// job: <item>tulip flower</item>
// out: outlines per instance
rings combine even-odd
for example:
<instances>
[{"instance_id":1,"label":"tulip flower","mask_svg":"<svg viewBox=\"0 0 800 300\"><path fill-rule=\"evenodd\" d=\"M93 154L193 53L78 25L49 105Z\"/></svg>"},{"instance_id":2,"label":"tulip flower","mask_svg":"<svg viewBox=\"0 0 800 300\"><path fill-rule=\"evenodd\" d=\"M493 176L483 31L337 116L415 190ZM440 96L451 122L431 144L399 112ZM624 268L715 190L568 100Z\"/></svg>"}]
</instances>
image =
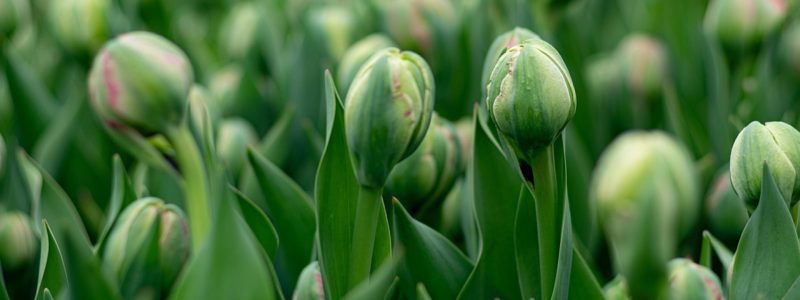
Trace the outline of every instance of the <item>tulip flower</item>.
<instances>
[{"instance_id":1,"label":"tulip flower","mask_svg":"<svg viewBox=\"0 0 800 300\"><path fill-rule=\"evenodd\" d=\"M319 265L317 261L313 261L302 270L292 297L292 300L322 300L326 299L321 275Z\"/></svg>"},{"instance_id":2,"label":"tulip flower","mask_svg":"<svg viewBox=\"0 0 800 300\"><path fill-rule=\"evenodd\" d=\"M33 229L31 222L28 216L20 212L5 212L0 214L0 263L4 271L10 271L17 270L26 266L33 262L38 255L38 241Z\"/></svg>"},{"instance_id":3,"label":"tulip flower","mask_svg":"<svg viewBox=\"0 0 800 300\"><path fill-rule=\"evenodd\" d=\"M786 0L767 1L755 0L715 0L710 2L705 18L705 30L719 41L724 50L730 54L743 54L757 48L768 36L776 32L787 16L789 4Z\"/></svg>"},{"instance_id":4,"label":"tulip flower","mask_svg":"<svg viewBox=\"0 0 800 300\"><path fill-rule=\"evenodd\" d=\"M82 56L90 56L97 52L106 41L113 34L112 25L112 7L113 3L109 0L60 0L52 2L50 19L52 28L57 41L66 49L71 53Z\"/></svg>"},{"instance_id":5,"label":"tulip flower","mask_svg":"<svg viewBox=\"0 0 800 300\"><path fill-rule=\"evenodd\" d=\"M696 299L715 300L724 298L722 286L719 279L712 271L685 258L676 258L669 262L669 299Z\"/></svg>"}]
</instances>

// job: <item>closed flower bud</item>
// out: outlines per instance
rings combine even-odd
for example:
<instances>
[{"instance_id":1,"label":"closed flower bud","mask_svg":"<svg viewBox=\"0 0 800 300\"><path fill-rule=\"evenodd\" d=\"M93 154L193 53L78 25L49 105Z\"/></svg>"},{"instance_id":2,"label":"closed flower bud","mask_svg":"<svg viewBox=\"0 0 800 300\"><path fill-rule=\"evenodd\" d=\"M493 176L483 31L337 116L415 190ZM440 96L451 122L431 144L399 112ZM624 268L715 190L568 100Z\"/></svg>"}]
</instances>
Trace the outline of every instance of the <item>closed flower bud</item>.
<instances>
[{"instance_id":1,"label":"closed flower bud","mask_svg":"<svg viewBox=\"0 0 800 300\"><path fill-rule=\"evenodd\" d=\"M717 39L725 51L731 54L742 54L753 50L759 46L761 42L778 29L786 17L789 5L786 0L765 1L761 0L713 0L709 5L705 18L705 28L707 32Z\"/></svg>"},{"instance_id":2,"label":"closed flower bud","mask_svg":"<svg viewBox=\"0 0 800 300\"><path fill-rule=\"evenodd\" d=\"M611 300L626 300L630 299L627 282L624 277L618 276L616 277L604 287L604 291L606 299Z\"/></svg>"},{"instance_id":3,"label":"closed flower bud","mask_svg":"<svg viewBox=\"0 0 800 300\"><path fill-rule=\"evenodd\" d=\"M0 47L4 47L13 36L22 23L26 22L29 18L29 9L28 0L0 0Z\"/></svg>"},{"instance_id":4,"label":"closed flower bud","mask_svg":"<svg viewBox=\"0 0 800 300\"><path fill-rule=\"evenodd\" d=\"M254 57L264 57L268 48L268 43L270 43L272 31L265 15L262 13L264 8L255 1L237 3L233 6L224 21L220 30L219 39L220 52L227 58L234 61L245 61Z\"/></svg>"},{"instance_id":5,"label":"closed flower bud","mask_svg":"<svg viewBox=\"0 0 800 300\"><path fill-rule=\"evenodd\" d=\"M677 300L682 299L715 300L724 299L724 296L719 279L712 271L685 258L678 258L671 260L668 267L669 271L669 299Z\"/></svg>"},{"instance_id":6,"label":"closed flower bud","mask_svg":"<svg viewBox=\"0 0 800 300\"><path fill-rule=\"evenodd\" d=\"M640 34L634 34L624 39L617 51L617 60L622 63L624 70L625 85L629 94L634 97L642 99L657 99L662 94L662 87L667 77L667 56L664 48L659 41L649 36Z\"/></svg>"},{"instance_id":7,"label":"closed flower bud","mask_svg":"<svg viewBox=\"0 0 800 300\"><path fill-rule=\"evenodd\" d=\"M187 98L193 79L192 67L184 52L171 42L155 34L144 32L135 32L122 35L107 43L95 59L89 76L89 88L93 107L102 122L113 129L132 128L146 136L155 133L163 132L181 121Z\"/></svg>"},{"instance_id":8,"label":"closed flower bud","mask_svg":"<svg viewBox=\"0 0 800 300\"><path fill-rule=\"evenodd\" d=\"M766 163L785 201L791 205L795 204L800 196L800 181L797 176L800 172L800 132L786 123L780 122L770 122L763 124L756 122L752 122L741 131L734 142L731 152L730 167L731 181L734 189L741 199L752 208L756 207L761 194L762 172L763 164Z\"/></svg>"},{"instance_id":9,"label":"closed flower bud","mask_svg":"<svg viewBox=\"0 0 800 300\"><path fill-rule=\"evenodd\" d=\"M524 159L530 159L539 150L552 144L575 114L576 106L575 90L569 72L557 51L546 42L540 39L529 39L511 48L498 59L490 76L487 89L486 106L489 114L496 124L499 132L505 136L518 155Z\"/></svg>"},{"instance_id":10,"label":"closed flower bud","mask_svg":"<svg viewBox=\"0 0 800 300\"><path fill-rule=\"evenodd\" d=\"M708 221L711 232L716 236L725 240L737 240L741 234L748 219L747 209L744 202L737 196L731 184L730 174L726 168L717 178L713 183L705 202L706 218Z\"/></svg>"},{"instance_id":11,"label":"closed flower bud","mask_svg":"<svg viewBox=\"0 0 800 300\"><path fill-rule=\"evenodd\" d=\"M9 271L17 270L29 265L38 254L38 248L37 237L35 236L31 222L28 216L20 212L8 212L4 213L0 213L0 264L4 270Z\"/></svg>"},{"instance_id":12,"label":"closed flower bud","mask_svg":"<svg viewBox=\"0 0 800 300\"><path fill-rule=\"evenodd\" d=\"M169 290L182 269L189 255L190 247L190 237L185 215L177 206L166 204L161 200L156 198L143 198L132 203L121 213L108 237L102 258L104 268L120 282L124 281L130 270L131 265L141 257L153 238L157 239L158 247L158 263L157 268L147 268L146 270L159 273L155 274L146 274L147 277L159 278L160 288L165 293ZM155 238L152 234L156 234Z\"/></svg>"},{"instance_id":13,"label":"closed flower bud","mask_svg":"<svg viewBox=\"0 0 800 300\"><path fill-rule=\"evenodd\" d=\"M684 148L666 134L658 132L631 132L618 137L603 153L594 172L591 188L591 198L597 204L600 224L608 236L617 271L629 280L631 295L635 298L657 298L666 288L666 263L674 256L679 240L689 232L697 219L700 207L696 175L690 155Z\"/></svg>"},{"instance_id":14,"label":"closed flower bud","mask_svg":"<svg viewBox=\"0 0 800 300\"><path fill-rule=\"evenodd\" d=\"M307 15L307 21L308 34L321 48L333 62L339 61L355 38L355 33L357 29L357 19L353 11L344 6L336 5L323 5L312 8Z\"/></svg>"},{"instance_id":15,"label":"closed flower bud","mask_svg":"<svg viewBox=\"0 0 800 300\"><path fill-rule=\"evenodd\" d=\"M359 69L366 63L373 54L383 49L396 46L386 35L378 34L373 34L362 39L351 46L344 55L339 63L338 72L338 81L344 91L347 90Z\"/></svg>"},{"instance_id":16,"label":"closed flower bud","mask_svg":"<svg viewBox=\"0 0 800 300\"><path fill-rule=\"evenodd\" d=\"M223 120L220 125L217 140L217 151L219 155L226 164L231 172L237 177L240 175L246 161L247 149L250 146L255 146L258 142L258 137L254 128L245 120L238 118L231 118L233 119Z\"/></svg>"},{"instance_id":17,"label":"closed flower bud","mask_svg":"<svg viewBox=\"0 0 800 300\"><path fill-rule=\"evenodd\" d=\"M384 2L383 10L384 28L395 41L404 49L410 49L418 51L428 58L432 57L439 47L438 42L451 40L458 24L458 20L455 8L449 0L411 0L409 1L388 1Z\"/></svg>"},{"instance_id":18,"label":"closed flower bud","mask_svg":"<svg viewBox=\"0 0 800 300\"><path fill-rule=\"evenodd\" d=\"M541 39L538 35L525 28L515 27L515 28L497 37L491 44L484 61L481 82L484 89L487 87L489 79L494 67L500 56L511 48L518 45L523 42L530 39Z\"/></svg>"},{"instance_id":19,"label":"closed flower bud","mask_svg":"<svg viewBox=\"0 0 800 300\"><path fill-rule=\"evenodd\" d=\"M394 166L415 151L423 139L429 126L433 111L434 99L434 87L433 76L426 62L414 52L402 52L394 47L377 53L360 70L353 81L346 98L345 109L346 129L348 144L354 154L357 176L361 185L376 188L383 187L388 176Z\"/></svg>"},{"instance_id":20,"label":"closed flower bud","mask_svg":"<svg viewBox=\"0 0 800 300\"><path fill-rule=\"evenodd\" d=\"M417 150L410 156L398 164L390 174L387 184L387 191L402 202L409 209L418 209L424 206L434 205L443 199L451 188L460 174L461 158L461 146L455 127L449 122L434 114L427 135Z\"/></svg>"},{"instance_id":21,"label":"closed flower bud","mask_svg":"<svg viewBox=\"0 0 800 300\"><path fill-rule=\"evenodd\" d=\"M313 261L303 269L300 275L291 300L324 300L325 298L324 288L319 266L317 261Z\"/></svg>"},{"instance_id":22,"label":"closed flower bud","mask_svg":"<svg viewBox=\"0 0 800 300\"><path fill-rule=\"evenodd\" d=\"M94 55L112 35L111 22L112 15L111 10L112 1L108 0L60 0L51 2L52 8L50 18L52 30L56 39L65 49L74 54L89 56Z\"/></svg>"}]
</instances>

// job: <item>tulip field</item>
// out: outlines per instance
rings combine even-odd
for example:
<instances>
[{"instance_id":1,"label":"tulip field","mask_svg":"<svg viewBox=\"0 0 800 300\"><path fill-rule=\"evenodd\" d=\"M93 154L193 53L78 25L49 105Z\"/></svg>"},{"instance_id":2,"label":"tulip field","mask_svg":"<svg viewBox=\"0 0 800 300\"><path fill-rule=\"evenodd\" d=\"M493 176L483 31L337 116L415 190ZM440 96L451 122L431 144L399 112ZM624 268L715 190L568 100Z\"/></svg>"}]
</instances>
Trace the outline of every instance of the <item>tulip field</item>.
<instances>
[{"instance_id":1,"label":"tulip field","mask_svg":"<svg viewBox=\"0 0 800 300\"><path fill-rule=\"evenodd\" d=\"M290 299L294 300L353 299L800 299L800 3L791 0L0 0L0 300L35 299Z\"/></svg>"}]
</instances>

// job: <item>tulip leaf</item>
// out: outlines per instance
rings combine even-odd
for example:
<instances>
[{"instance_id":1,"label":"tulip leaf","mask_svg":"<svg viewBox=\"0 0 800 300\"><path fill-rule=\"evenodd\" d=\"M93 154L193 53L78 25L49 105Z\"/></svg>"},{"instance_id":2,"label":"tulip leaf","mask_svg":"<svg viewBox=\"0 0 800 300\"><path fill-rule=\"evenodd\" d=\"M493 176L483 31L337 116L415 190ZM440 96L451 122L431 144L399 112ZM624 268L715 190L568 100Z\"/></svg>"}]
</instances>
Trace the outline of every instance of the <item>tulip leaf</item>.
<instances>
[{"instance_id":1,"label":"tulip leaf","mask_svg":"<svg viewBox=\"0 0 800 300\"><path fill-rule=\"evenodd\" d=\"M284 109L279 118L269 130L258 145L258 153L271 162L279 166L283 165L289 153L291 142L292 125L295 118L295 108L292 104L288 104Z\"/></svg>"},{"instance_id":2,"label":"tulip leaf","mask_svg":"<svg viewBox=\"0 0 800 300\"><path fill-rule=\"evenodd\" d=\"M418 284L429 287L429 295L436 299L454 299L462 288L473 267L469 260L444 236L424 224L413 219L397 200L393 200L394 224L394 232L395 244L402 246L406 254L401 267L404 271L401 276L400 284L410 291L408 295L414 295L413 291Z\"/></svg>"},{"instance_id":3,"label":"tulip leaf","mask_svg":"<svg viewBox=\"0 0 800 300\"><path fill-rule=\"evenodd\" d=\"M520 189L519 202L516 216L515 237L515 256L517 260L516 267L519 274L519 281L520 291L523 299L540 298L541 286L538 244L538 225L536 221L536 210L533 196L525 186Z\"/></svg>"},{"instance_id":4,"label":"tulip leaf","mask_svg":"<svg viewBox=\"0 0 800 300\"><path fill-rule=\"evenodd\" d=\"M418 283L416 289L417 293L416 295L417 299L422 300L431 300L433 299L423 283Z\"/></svg>"},{"instance_id":5,"label":"tulip leaf","mask_svg":"<svg viewBox=\"0 0 800 300\"><path fill-rule=\"evenodd\" d=\"M730 299L776 299L783 296L791 286L800 273L800 246L789 209L765 163L763 171L763 181L760 199L757 207L745 227L733 259L730 287Z\"/></svg>"},{"instance_id":6,"label":"tulip leaf","mask_svg":"<svg viewBox=\"0 0 800 300\"><path fill-rule=\"evenodd\" d=\"M571 272L573 268L573 247L572 234L573 234L570 217L569 202L565 200L562 216L561 232L556 275L551 299L567 299L569 298L572 285L570 284ZM578 299L584 299L586 298L575 297Z\"/></svg>"},{"instance_id":7,"label":"tulip leaf","mask_svg":"<svg viewBox=\"0 0 800 300\"><path fill-rule=\"evenodd\" d=\"M5 151L0 151L5 156L1 158L4 162L5 173L0 182L0 188L2 188L2 197L0 197L0 204L4 205L7 209L30 213L33 205L38 201L38 193L33 191L38 188L37 182L31 182L28 177L21 156L17 150L17 143L15 139L9 138L7 141Z\"/></svg>"},{"instance_id":8,"label":"tulip leaf","mask_svg":"<svg viewBox=\"0 0 800 300\"><path fill-rule=\"evenodd\" d=\"M42 221L42 236L40 245L41 251L37 287L37 293L35 299L42 299L45 290L49 290L51 293L60 294L63 288L65 288L67 283L65 269L60 250L49 225L46 221Z\"/></svg>"},{"instance_id":9,"label":"tulip leaf","mask_svg":"<svg viewBox=\"0 0 800 300\"><path fill-rule=\"evenodd\" d=\"M61 110L49 124L39 139L36 143L33 154L36 159L45 170L52 174L59 174L58 171L72 141L74 134L78 132L77 126L81 120L80 116L86 105L86 93L84 88L79 93L70 93L69 98L60 110ZM78 86L86 86L85 82L72 82ZM75 78L85 78L85 76L80 77L76 76L71 80L77 80Z\"/></svg>"},{"instance_id":10,"label":"tulip leaf","mask_svg":"<svg viewBox=\"0 0 800 300\"><path fill-rule=\"evenodd\" d=\"M583 257L580 251L574 248L572 256L573 257L572 268L570 275L569 298L578 299L595 299L599 300L606 299L603 290L586 261Z\"/></svg>"},{"instance_id":11,"label":"tulip leaf","mask_svg":"<svg viewBox=\"0 0 800 300\"><path fill-rule=\"evenodd\" d=\"M279 237L270 219L250 200L243 194L233 188L231 188L235 194L243 217L259 243L265 252L271 260L274 260L279 244Z\"/></svg>"},{"instance_id":12,"label":"tulip leaf","mask_svg":"<svg viewBox=\"0 0 800 300\"><path fill-rule=\"evenodd\" d=\"M312 200L296 183L279 168L271 162L252 150L248 150L248 158L257 182L261 189L265 202L265 211L274 224L281 243L278 247L276 266L279 273L284 274L282 285L287 293L291 293L297 279L305 266L311 261L316 227L315 215Z\"/></svg>"},{"instance_id":13,"label":"tulip leaf","mask_svg":"<svg viewBox=\"0 0 800 300\"><path fill-rule=\"evenodd\" d=\"M59 245L63 245L63 257L67 277L68 287L67 291L71 299L122 299L114 284L108 281L109 276L102 271L99 259L93 254L87 241L84 236L74 231L65 231L63 235L55 237ZM58 232L54 225L54 233Z\"/></svg>"},{"instance_id":14,"label":"tulip leaf","mask_svg":"<svg viewBox=\"0 0 800 300\"><path fill-rule=\"evenodd\" d=\"M95 253L104 253L105 241L111 229L115 223L120 212L131 203L137 199L135 191L126 171L123 163L119 156L115 155L113 159L113 173L112 192L106 219L101 233L95 248Z\"/></svg>"},{"instance_id":15,"label":"tulip leaf","mask_svg":"<svg viewBox=\"0 0 800 300\"><path fill-rule=\"evenodd\" d=\"M518 173L510 166L499 147L489 136L489 130L474 120L474 147L470 169L473 186L474 207L479 233L481 240L478 258L473 271L458 297L517 299L521 297L515 255L514 235L516 226L515 221L518 207L519 193L522 183Z\"/></svg>"},{"instance_id":16,"label":"tulip leaf","mask_svg":"<svg viewBox=\"0 0 800 300\"><path fill-rule=\"evenodd\" d=\"M794 299L800 299L800 277L798 277L794 282L787 292L781 299L787 300Z\"/></svg>"},{"instance_id":17,"label":"tulip leaf","mask_svg":"<svg viewBox=\"0 0 800 300\"><path fill-rule=\"evenodd\" d=\"M10 298L8 295L7 289L5 285L5 281L3 277L2 266L0 266L0 300L9 300Z\"/></svg>"},{"instance_id":18,"label":"tulip leaf","mask_svg":"<svg viewBox=\"0 0 800 300\"><path fill-rule=\"evenodd\" d=\"M391 292L393 285L397 282L396 274L402 260L403 260L402 253L385 262L371 275L369 279L364 281L347 293L344 299L349 300L363 300L384 299Z\"/></svg>"},{"instance_id":19,"label":"tulip leaf","mask_svg":"<svg viewBox=\"0 0 800 300\"><path fill-rule=\"evenodd\" d=\"M331 78L330 74L326 72L325 95L327 110L326 145L317 171L315 189L315 196L317 209L318 249L322 278L325 283L325 295L331 299L339 299L346 294L349 289L349 266L356 202L358 198L359 188L346 140L344 124L344 114L342 105Z\"/></svg>"},{"instance_id":20,"label":"tulip leaf","mask_svg":"<svg viewBox=\"0 0 800 300\"><path fill-rule=\"evenodd\" d=\"M710 269L712 268L712 264L711 251L713 250L721 263L723 268L723 273L727 275L733 260L733 253L723 244L707 231L703 231L703 240L701 252L700 264Z\"/></svg>"},{"instance_id":21,"label":"tulip leaf","mask_svg":"<svg viewBox=\"0 0 800 300\"><path fill-rule=\"evenodd\" d=\"M27 64L27 60L21 58L14 50L8 49L0 49L0 52L4 52L0 56L0 66L4 66L4 68L11 98L13 102L15 118L16 122L25 121L21 124L16 125L21 132L19 136L28 139L21 142L26 145L35 143L35 141L45 129L47 125L57 112L57 105L55 99L51 95L47 94L49 90L37 75L30 65Z\"/></svg>"},{"instance_id":22,"label":"tulip leaf","mask_svg":"<svg viewBox=\"0 0 800 300\"><path fill-rule=\"evenodd\" d=\"M204 242L197 252L192 255L180 278L176 284L170 299L275 299L280 297L270 273L268 262L256 239L250 231L238 210L232 203L231 195L225 192L226 197L217 201L216 218L210 231Z\"/></svg>"}]
</instances>

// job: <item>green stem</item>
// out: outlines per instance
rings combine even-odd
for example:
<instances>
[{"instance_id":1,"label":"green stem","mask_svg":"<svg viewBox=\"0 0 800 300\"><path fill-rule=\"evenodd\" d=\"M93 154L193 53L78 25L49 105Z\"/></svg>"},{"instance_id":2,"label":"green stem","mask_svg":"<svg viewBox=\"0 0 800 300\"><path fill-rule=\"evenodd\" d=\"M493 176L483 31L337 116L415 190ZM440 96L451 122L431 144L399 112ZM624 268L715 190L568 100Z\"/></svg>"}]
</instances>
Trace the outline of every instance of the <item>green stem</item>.
<instances>
[{"instance_id":1,"label":"green stem","mask_svg":"<svg viewBox=\"0 0 800 300\"><path fill-rule=\"evenodd\" d=\"M185 195L186 199L185 203L189 218L191 227L192 241L192 250L197 251L201 245L209 229L211 216L210 213L210 203L207 189L209 185L204 166L204 162L192 134L186 126L181 126L167 130L167 134L175 150L178 163L182 175L185 180Z\"/></svg>"},{"instance_id":2,"label":"green stem","mask_svg":"<svg viewBox=\"0 0 800 300\"><path fill-rule=\"evenodd\" d=\"M550 145L530 158L533 177L533 181L526 180L526 184L535 197L536 214L538 222L539 240L539 249L542 289L542 298L547 300L551 296L555 282L558 260L558 252L560 241L560 201L557 190L557 176L555 166L554 146Z\"/></svg>"},{"instance_id":3,"label":"green stem","mask_svg":"<svg viewBox=\"0 0 800 300\"><path fill-rule=\"evenodd\" d=\"M353 288L363 281L369 278L372 262L373 252L380 209L380 205L383 205L382 200L382 188L374 188L362 186L360 188L356 211L352 244L352 250L350 256L350 264L351 270L349 280L349 287Z\"/></svg>"}]
</instances>

